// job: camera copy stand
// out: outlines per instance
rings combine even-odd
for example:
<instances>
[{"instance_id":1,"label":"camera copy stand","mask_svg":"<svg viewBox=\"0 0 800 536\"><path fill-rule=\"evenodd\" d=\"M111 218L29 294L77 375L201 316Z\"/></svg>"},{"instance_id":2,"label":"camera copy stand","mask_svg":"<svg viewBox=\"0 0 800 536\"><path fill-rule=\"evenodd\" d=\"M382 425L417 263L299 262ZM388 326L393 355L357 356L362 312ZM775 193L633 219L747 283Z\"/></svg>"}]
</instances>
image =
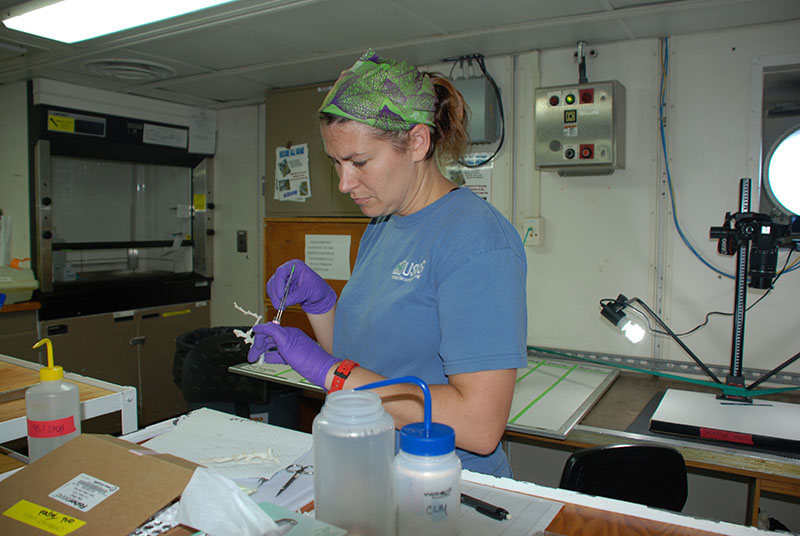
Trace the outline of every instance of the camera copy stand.
<instances>
[{"instance_id":1,"label":"camera copy stand","mask_svg":"<svg viewBox=\"0 0 800 536\"><path fill-rule=\"evenodd\" d=\"M725 384L745 388L745 380L742 372L743 360L743 346L746 304L746 287L748 283L748 272L750 276L750 288L770 289L776 273L778 246L781 239L790 235L788 226L774 223L768 215L750 212L751 178L743 178L740 182L740 211L735 214L726 213L723 227L710 227L710 237L718 240L718 252L728 255L735 254L737 258L736 267L732 348L730 370ZM745 389L751 390L795 361L800 358L800 352L759 378ZM747 403L752 403L751 397L723 394L717 397Z\"/></svg>"}]
</instances>

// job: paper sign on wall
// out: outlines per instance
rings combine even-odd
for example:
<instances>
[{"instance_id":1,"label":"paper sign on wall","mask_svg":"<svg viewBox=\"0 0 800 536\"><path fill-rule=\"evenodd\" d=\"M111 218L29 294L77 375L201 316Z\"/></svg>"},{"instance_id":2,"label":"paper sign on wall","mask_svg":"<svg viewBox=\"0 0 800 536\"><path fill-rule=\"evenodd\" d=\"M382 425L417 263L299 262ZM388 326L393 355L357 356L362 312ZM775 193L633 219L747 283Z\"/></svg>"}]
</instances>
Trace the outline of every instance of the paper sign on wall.
<instances>
[{"instance_id":1,"label":"paper sign on wall","mask_svg":"<svg viewBox=\"0 0 800 536\"><path fill-rule=\"evenodd\" d=\"M349 280L350 274L350 253L351 235L305 235L305 263L319 274L323 279L340 280Z\"/></svg>"},{"instance_id":2,"label":"paper sign on wall","mask_svg":"<svg viewBox=\"0 0 800 536\"><path fill-rule=\"evenodd\" d=\"M448 165L446 168L446 174L448 178L460 186L465 186L470 189L477 195L491 203L491 179L493 164L491 162L474 168L458 164ZM491 156L487 153L473 153L464 156L462 161L469 165L474 165L485 161Z\"/></svg>"},{"instance_id":3,"label":"paper sign on wall","mask_svg":"<svg viewBox=\"0 0 800 536\"><path fill-rule=\"evenodd\" d=\"M302 144L289 147L277 147L276 152L275 185L274 199L281 201L296 201L303 202L311 196L310 180L308 158L308 144Z\"/></svg>"}]
</instances>

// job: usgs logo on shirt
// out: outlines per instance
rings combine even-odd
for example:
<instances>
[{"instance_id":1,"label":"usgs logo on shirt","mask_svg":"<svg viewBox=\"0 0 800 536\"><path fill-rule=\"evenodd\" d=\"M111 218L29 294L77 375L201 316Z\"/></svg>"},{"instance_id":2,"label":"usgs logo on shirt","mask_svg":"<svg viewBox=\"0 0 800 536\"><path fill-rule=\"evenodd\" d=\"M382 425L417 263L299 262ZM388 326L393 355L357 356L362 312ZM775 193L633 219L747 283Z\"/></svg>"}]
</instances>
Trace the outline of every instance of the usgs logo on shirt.
<instances>
[{"instance_id":1,"label":"usgs logo on shirt","mask_svg":"<svg viewBox=\"0 0 800 536\"><path fill-rule=\"evenodd\" d=\"M408 282L421 277L426 261L422 261L421 263L414 263L408 260L404 260L396 265L392 272L392 279L400 281Z\"/></svg>"}]
</instances>

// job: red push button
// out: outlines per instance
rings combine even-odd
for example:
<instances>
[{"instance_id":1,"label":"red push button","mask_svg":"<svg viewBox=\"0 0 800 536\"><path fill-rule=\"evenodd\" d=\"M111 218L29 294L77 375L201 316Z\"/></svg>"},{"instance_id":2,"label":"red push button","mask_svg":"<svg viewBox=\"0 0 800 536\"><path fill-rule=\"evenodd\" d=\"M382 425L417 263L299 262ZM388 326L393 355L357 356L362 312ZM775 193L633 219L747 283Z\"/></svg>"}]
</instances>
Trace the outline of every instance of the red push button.
<instances>
[{"instance_id":1,"label":"red push button","mask_svg":"<svg viewBox=\"0 0 800 536\"><path fill-rule=\"evenodd\" d=\"M594 155L594 144L581 144L579 148L579 159L592 159Z\"/></svg>"}]
</instances>

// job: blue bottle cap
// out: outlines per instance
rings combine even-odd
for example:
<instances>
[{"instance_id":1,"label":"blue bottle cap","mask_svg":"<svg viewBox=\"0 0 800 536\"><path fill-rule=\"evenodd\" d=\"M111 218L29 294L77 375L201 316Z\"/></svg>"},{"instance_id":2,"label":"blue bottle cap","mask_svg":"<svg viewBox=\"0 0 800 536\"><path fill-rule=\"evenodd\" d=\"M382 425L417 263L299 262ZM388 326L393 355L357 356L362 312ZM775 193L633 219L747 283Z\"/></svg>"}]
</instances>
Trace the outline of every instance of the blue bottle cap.
<instances>
[{"instance_id":1,"label":"blue bottle cap","mask_svg":"<svg viewBox=\"0 0 800 536\"><path fill-rule=\"evenodd\" d=\"M435 422L431 422L428 429L423 421L409 424L403 427L400 432L400 449L409 454L421 456L438 456L447 454L454 451L455 447L455 433L453 428L445 424Z\"/></svg>"}]
</instances>

